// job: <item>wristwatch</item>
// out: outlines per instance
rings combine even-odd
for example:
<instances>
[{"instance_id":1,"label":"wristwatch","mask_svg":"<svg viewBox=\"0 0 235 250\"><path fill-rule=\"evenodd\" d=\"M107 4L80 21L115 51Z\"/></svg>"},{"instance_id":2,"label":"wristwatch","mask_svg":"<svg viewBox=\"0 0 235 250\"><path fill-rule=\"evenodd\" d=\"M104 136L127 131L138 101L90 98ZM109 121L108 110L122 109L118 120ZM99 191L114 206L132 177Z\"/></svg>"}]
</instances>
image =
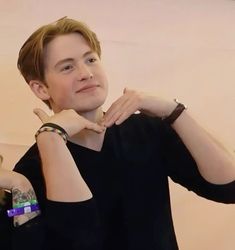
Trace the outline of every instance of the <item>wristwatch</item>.
<instances>
[{"instance_id":1,"label":"wristwatch","mask_svg":"<svg viewBox=\"0 0 235 250\"><path fill-rule=\"evenodd\" d=\"M187 110L187 106L181 103L176 99L173 100L177 103L177 106L176 107L169 116L163 118L163 121L169 125L172 125L176 120L182 113L186 108Z\"/></svg>"}]
</instances>

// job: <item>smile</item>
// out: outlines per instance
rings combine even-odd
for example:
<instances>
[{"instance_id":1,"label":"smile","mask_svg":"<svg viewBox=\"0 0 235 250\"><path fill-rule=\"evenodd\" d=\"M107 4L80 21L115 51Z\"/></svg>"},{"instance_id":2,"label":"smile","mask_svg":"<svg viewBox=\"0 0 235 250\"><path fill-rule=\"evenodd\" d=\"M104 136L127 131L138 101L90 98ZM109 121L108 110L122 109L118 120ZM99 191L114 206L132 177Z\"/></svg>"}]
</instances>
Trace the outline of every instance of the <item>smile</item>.
<instances>
[{"instance_id":1,"label":"smile","mask_svg":"<svg viewBox=\"0 0 235 250\"><path fill-rule=\"evenodd\" d=\"M85 86L77 91L77 93L81 93L82 91L82 93L87 92L89 92L94 90L99 86L97 85L89 85Z\"/></svg>"}]
</instances>

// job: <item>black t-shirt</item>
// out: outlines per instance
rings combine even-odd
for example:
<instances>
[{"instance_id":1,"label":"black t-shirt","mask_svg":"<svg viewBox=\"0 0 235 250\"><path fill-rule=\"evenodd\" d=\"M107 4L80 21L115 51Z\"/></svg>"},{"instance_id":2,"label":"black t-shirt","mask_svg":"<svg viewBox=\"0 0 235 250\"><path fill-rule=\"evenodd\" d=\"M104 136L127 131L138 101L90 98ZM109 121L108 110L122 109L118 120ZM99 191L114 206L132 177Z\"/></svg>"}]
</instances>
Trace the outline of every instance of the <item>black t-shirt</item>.
<instances>
[{"instance_id":1,"label":"black t-shirt","mask_svg":"<svg viewBox=\"0 0 235 250\"><path fill-rule=\"evenodd\" d=\"M235 203L235 181L224 185L213 185L202 178L193 159L184 145L173 129L157 118L151 118L141 114L134 114L121 125L107 129L101 151L99 152L68 142L67 145L78 167L80 172L93 194L93 199L81 202L54 202L46 200L44 183L37 146L33 145L17 164L14 170L25 175L31 182L36 192L42 212L40 216L17 228L13 228L10 221L2 211L1 216L3 223L0 227L0 236L2 230L5 234L5 243L8 249L32 249L43 249L116 250L178 250L172 219L168 182L168 177L187 188L206 198L220 202L229 203ZM28 237L30 237L31 245L34 241L35 246L31 248L25 245ZM12 248L9 247L7 227L11 233Z\"/></svg>"}]
</instances>

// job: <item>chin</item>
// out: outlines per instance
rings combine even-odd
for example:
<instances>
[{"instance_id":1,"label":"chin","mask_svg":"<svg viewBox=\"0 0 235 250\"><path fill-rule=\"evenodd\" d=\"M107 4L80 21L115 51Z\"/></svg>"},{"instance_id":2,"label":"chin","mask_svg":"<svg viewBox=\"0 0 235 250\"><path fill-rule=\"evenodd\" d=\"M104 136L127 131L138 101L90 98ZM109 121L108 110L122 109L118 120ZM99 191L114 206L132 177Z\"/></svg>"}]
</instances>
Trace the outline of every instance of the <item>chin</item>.
<instances>
[{"instance_id":1,"label":"chin","mask_svg":"<svg viewBox=\"0 0 235 250\"><path fill-rule=\"evenodd\" d=\"M88 99L87 102L83 102L83 106L79 105L74 109L79 113L81 113L93 111L101 107L104 103L106 99L107 98L100 98L98 99L90 101Z\"/></svg>"}]
</instances>

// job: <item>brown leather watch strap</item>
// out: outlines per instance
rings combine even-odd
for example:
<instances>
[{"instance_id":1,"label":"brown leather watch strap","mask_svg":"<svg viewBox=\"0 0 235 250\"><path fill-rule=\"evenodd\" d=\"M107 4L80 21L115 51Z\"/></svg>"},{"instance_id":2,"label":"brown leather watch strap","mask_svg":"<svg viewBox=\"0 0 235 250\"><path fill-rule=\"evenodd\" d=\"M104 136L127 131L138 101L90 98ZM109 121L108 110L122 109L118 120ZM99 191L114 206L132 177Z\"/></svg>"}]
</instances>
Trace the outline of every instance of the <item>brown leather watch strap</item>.
<instances>
[{"instance_id":1,"label":"brown leather watch strap","mask_svg":"<svg viewBox=\"0 0 235 250\"><path fill-rule=\"evenodd\" d=\"M163 119L164 122L170 125L172 125L185 109L187 109L187 107L183 104L177 101L177 99L174 99L174 100L177 104L176 108L174 109L170 115L164 118Z\"/></svg>"}]
</instances>

